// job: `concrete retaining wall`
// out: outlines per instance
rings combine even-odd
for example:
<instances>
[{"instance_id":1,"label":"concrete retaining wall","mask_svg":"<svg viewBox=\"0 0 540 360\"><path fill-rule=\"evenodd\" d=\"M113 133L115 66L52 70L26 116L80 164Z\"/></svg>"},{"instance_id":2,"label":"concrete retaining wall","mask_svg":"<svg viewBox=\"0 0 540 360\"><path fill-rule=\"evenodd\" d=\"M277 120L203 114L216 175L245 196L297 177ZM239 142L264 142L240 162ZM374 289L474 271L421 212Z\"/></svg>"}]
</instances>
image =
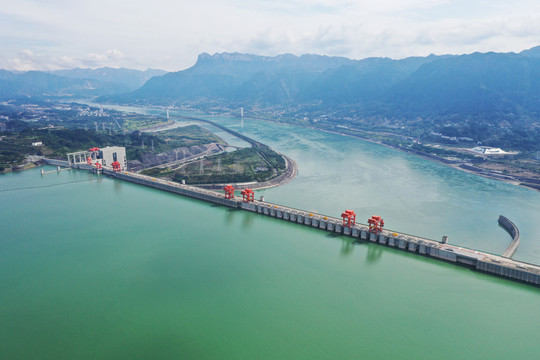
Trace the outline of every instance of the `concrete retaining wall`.
<instances>
[{"instance_id":1,"label":"concrete retaining wall","mask_svg":"<svg viewBox=\"0 0 540 360\"><path fill-rule=\"evenodd\" d=\"M42 161L47 164L50 165L66 167L69 167L69 165L67 161L54 159L43 158Z\"/></svg>"},{"instance_id":2,"label":"concrete retaining wall","mask_svg":"<svg viewBox=\"0 0 540 360\"><path fill-rule=\"evenodd\" d=\"M500 215L498 221L499 225L503 227L512 237L512 242L503 254L504 258L505 257L511 258L517 249L519 245L520 241L520 236L519 231L517 227L514 223L504 216Z\"/></svg>"}]
</instances>

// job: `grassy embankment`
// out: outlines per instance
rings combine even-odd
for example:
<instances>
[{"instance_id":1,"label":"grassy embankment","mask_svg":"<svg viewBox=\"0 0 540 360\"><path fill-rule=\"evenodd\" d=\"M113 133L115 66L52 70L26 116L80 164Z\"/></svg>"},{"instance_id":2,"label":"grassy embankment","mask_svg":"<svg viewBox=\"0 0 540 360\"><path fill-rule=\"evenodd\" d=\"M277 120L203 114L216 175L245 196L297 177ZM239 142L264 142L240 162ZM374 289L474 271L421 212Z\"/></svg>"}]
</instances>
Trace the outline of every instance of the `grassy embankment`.
<instances>
[{"instance_id":1,"label":"grassy embankment","mask_svg":"<svg viewBox=\"0 0 540 360\"><path fill-rule=\"evenodd\" d=\"M266 181L282 173L285 169L285 162L283 157L268 147L263 145L258 145L260 146L241 149L239 150L206 157L205 159L189 163L176 169L166 168L155 168L143 171L142 173L148 175L158 177L164 177L179 182L184 179L188 184L198 184L239 183L256 181L259 182Z\"/></svg>"}]
</instances>

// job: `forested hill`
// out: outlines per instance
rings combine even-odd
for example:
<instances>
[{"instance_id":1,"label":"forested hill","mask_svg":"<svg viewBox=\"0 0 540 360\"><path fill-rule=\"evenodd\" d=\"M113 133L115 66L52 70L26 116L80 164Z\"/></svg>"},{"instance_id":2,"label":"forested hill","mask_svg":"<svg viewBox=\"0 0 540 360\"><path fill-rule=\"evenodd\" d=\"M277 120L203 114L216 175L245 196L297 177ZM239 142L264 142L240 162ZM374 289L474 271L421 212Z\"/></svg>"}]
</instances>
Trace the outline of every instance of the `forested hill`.
<instances>
[{"instance_id":1,"label":"forested hill","mask_svg":"<svg viewBox=\"0 0 540 360\"><path fill-rule=\"evenodd\" d=\"M131 93L102 97L100 101L147 104L220 103L227 105L298 106L314 104L331 107L347 105L364 114L380 114L391 117L446 116L453 114L472 116L491 116L495 113L516 117L536 116L540 108L540 46L518 54L512 53L479 53L457 56L442 56L414 57L398 60L383 58L369 58L361 60L313 55L296 56L288 54L270 57L233 53L211 55L205 54L200 55L196 64L189 69L152 78L141 88Z\"/></svg>"},{"instance_id":2,"label":"forested hill","mask_svg":"<svg viewBox=\"0 0 540 360\"><path fill-rule=\"evenodd\" d=\"M183 71L169 73L163 76L150 79L143 87L131 93L115 96L104 97L100 100L114 102L166 104L185 102L214 101L236 104L288 105L322 100L329 103L358 102L370 100L383 93L396 83L405 79L423 64L431 62L438 57L432 56L425 58L410 58L398 61L385 58L370 58L362 60L351 60L346 58L311 55L298 56L287 54L274 57L268 57L245 54L227 53L211 55L202 53L193 67Z\"/></svg>"},{"instance_id":3,"label":"forested hill","mask_svg":"<svg viewBox=\"0 0 540 360\"><path fill-rule=\"evenodd\" d=\"M378 100L380 105L385 104L397 111L412 115L439 115L452 114L493 116L494 114L537 115L540 110L540 59L516 54L480 53L440 59L423 66L387 91Z\"/></svg>"}]
</instances>

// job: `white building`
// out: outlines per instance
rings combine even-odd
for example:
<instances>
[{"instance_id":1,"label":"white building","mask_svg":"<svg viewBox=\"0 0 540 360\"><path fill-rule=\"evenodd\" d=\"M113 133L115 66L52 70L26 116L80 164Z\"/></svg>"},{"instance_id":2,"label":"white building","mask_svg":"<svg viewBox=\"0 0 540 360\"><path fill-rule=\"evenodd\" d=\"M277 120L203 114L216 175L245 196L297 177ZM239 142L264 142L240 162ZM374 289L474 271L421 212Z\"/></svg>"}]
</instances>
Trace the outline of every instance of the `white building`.
<instances>
[{"instance_id":1,"label":"white building","mask_svg":"<svg viewBox=\"0 0 540 360\"><path fill-rule=\"evenodd\" d=\"M115 161L119 161L122 170L127 170L127 163L126 152L125 147L116 147L118 146L110 147L108 146L99 150L99 158L101 159L101 163L103 167L112 167L111 164Z\"/></svg>"},{"instance_id":2,"label":"white building","mask_svg":"<svg viewBox=\"0 0 540 360\"><path fill-rule=\"evenodd\" d=\"M495 148L486 146L478 146L470 150L476 153L484 155L494 155L507 154L507 152L499 148Z\"/></svg>"},{"instance_id":3,"label":"white building","mask_svg":"<svg viewBox=\"0 0 540 360\"><path fill-rule=\"evenodd\" d=\"M119 161L121 170L127 170L127 160L125 147L119 147L115 146L111 147L108 146L100 149L92 148L87 151L83 151L67 154L68 162L69 166L75 165L77 168L80 164L90 167L97 163L101 164L101 166L112 169L112 163L115 161ZM90 160L91 165L87 164Z\"/></svg>"}]
</instances>

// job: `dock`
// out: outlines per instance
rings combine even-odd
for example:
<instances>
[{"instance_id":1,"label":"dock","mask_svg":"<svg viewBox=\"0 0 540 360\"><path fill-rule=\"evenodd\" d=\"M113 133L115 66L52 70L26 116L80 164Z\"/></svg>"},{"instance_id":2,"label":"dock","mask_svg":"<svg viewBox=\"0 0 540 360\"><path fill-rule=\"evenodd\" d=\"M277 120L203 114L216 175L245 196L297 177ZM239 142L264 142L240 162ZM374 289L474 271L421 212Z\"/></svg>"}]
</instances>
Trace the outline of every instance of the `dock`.
<instances>
[{"instance_id":1,"label":"dock","mask_svg":"<svg viewBox=\"0 0 540 360\"><path fill-rule=\"evenodd\" d=\"M355 239L367 241L382 245L460 265L482 272L490 274L536 286L540 286L540 266L522 262L513 259L446 243L386 229L375 233L369 231L368 225L357 223L353 226L343 226L343 219L310 212L264 201L254 199L248 202L237 198L229 199L222 193L125 171L115 172L104 167L102 174L118 179L217 204L231 208L235 208L318 229L327 232L337 233Z\"/></svg>"}]
</instances>

